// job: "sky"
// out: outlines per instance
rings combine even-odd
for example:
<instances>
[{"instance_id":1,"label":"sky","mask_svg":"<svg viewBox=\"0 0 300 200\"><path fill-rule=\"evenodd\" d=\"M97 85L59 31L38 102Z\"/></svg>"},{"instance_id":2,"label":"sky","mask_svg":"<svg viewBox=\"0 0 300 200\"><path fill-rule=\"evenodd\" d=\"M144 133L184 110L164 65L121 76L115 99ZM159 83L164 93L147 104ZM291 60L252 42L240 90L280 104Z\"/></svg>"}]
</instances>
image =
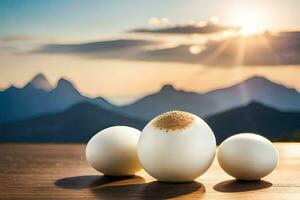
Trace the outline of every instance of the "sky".
<instances>
[{"instance_id":1,"label":"sky","mask_svg":"<svg viewBox=\"0 0 300 200\"><path fill-rule=\"evenodd\" d=\"M242 0L238 1L228 0L191 0L187 1L179 0L126 0L113 1L91 0L87 1L79 0L28 0L24 1L14 0L0 0L0 88L4 89L12 84L21 87L35 75L40 72L44 73L54 86L59 77L65 77L72 81L82 93L91 96L103 96L117 103L127 102L157 90L165 83L171 83L179 89L201 92L228 86L253 75L263 75L272 80L300 90L300 84L297 77L300 71L297 63L273 67L267 66L265 62L258 66L228 67L208 66L204 63L194 62L194 58L185 54L186 44L188 53L197 54L206 48L204 41L215 42L222 39L221 35L214 34L202 36L198 34L182 35L128 33L128 31L141 28L162 28L170 26L199 24L205 21L222 25L242 26L242 33L248 34L268 30L298 30L300 23L299 0ZM56 44L80 44L86 42L109 41L104 44L113 49L113 41L117 40L117 45L123 45L121 39L126 39L130 45L137 45L134 40L156 41L153 45L123 47L124 51L107 50L97 46L97 57L93 54L87 56L86 52L74 53L74 49L70 52L65 53L61 46L49 46L55 53L47 51L47 45ZM152 53L160 54L166 50L169 56L165 57L153 58ZM170 55L168 50L176 51L176 55ZM176 59L180 53L182 60ZM108 51L104 55L101 51ZM144 55L139 58L135 55Z\"/></svg>"},{"instance_id":2,"label":"sky","mask_svg":"<svg viewBox=\"0 0 300 200\"><path fill-rule=\"evenodd\" d=\"M28 0L24 1L14 0L1 0L0 5L0 23L1 27L0 32L0 36L25 35L29 35L71 37L77 37L81 38L112 34L128 30L136 27L145 26L148 19L152 17L167 17L174 23L182 23L191 20L205 20L212 16L217 16L225 23L237 23L241 13L246 13L252 17L257 15L262 15L260 21L264 26L277 29L285 28L298 28L300 21L300 13L298 12L300 5L299 0L237 0L191 0L187 1L177 0L166 0L162 1L158 0L120 0L116 1L94 0L85 1L81 0Z\"/></svg>"}]
</instances>

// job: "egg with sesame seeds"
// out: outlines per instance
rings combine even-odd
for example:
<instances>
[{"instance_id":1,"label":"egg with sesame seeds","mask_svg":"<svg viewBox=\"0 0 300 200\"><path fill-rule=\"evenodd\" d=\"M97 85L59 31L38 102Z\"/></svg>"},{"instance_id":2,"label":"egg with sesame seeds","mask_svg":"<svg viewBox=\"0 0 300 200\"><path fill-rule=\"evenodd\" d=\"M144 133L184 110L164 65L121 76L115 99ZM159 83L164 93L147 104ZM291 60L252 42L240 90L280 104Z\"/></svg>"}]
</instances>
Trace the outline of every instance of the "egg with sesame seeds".
<instances>
[{"instance_id":1,"label":"egg with sesame seeds","mask_svg":"<svg viewBox=\"0 0 300 200\"><path fill-rule=\"evenodd\" d=\"M142 132L138 142L138 157L145 171L158 180L165 182L183 182L192 181L207 171L214 159L216 148L216 140L213 132L204 120L194 114L182 111L170 111L158 116L150 121L145 127Z\"/></svg>"}]
</instances>

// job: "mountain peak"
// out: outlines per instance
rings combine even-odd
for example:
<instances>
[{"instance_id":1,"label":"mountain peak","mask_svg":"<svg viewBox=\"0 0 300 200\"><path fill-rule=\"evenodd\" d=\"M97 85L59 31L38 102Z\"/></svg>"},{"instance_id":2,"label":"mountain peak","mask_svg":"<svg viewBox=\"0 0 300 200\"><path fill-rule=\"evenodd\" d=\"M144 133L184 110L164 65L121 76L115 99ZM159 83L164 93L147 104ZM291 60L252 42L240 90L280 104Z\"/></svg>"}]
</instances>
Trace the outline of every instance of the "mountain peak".
<instances>
[{"instance_id":1,"label":"mountain peak","mask_svg":"<svg viewBox=\"0 0 300 200\"><path fill-rule=\"evenodd\" d=\"M48 80L45 76L44 74L40 73L33 77L33 79L26 85L29 85L36 89L40 89L43 90L48 91L52 89L52 87Z\"/></svg>"},{"instance_id":2,"label":"mountain peak","mask_svg":"<svg viewBox=\"0 0 300 200\"><path fill-rule=\"evenodd\" d=\"M273 82L263 76L256 75L254 76L253 76L245 80L244 82L255 82L264 83L262 82L268 83Z\"/></svg>"},{"instance_id":3,"label":"mountain peak","mask_svg":"<svg viewBox=\"0 0 300 200\"><path fill-rule=\"evenodd\" d=\"M251 77L240 83L248 85L250 87L264 87L275 88L288 89L289 91L293 91L293 93L298 93L298 92L295 88L291 88L286 86L283 84L278 83L268 79L262 76L255 76ZM278 92L279 94L279 91Z\"/></svg>"},{"instance_id":4,"label":"mountain peak","mask_svg":"<svg viewBox=\"0 0 300 200\"><path fill-rule=\"evenodd\" d=\"M74 91L78 92L72 83L68 80L64 78L60 78L58 81L56 88L56 90L69 91Z\"/></svg>"},{"instance_id":5,"label":"mountain peak","mask_svg":"<svg viewBox=\"0 0 300 200\"><path fill-rule=\"evenodd\" d=\"M164 84L160 90L160 92L169 92L176 91L176 90L172 84L165 84L165 86Z\"/></svg>"}]
</instances>

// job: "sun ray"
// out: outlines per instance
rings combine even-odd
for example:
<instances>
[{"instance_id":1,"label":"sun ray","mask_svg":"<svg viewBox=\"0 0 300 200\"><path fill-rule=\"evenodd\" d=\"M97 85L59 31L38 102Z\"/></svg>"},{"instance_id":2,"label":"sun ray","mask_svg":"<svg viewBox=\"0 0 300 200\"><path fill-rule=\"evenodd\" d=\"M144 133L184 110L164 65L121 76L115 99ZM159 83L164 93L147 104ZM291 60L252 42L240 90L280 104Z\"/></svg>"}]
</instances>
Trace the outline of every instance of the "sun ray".
<instances>
[{"instance_id":1,"label":"sun ray","mask_svg":"<svg viewBox=\"0 0 300 200\"><path fill-rule=\"evenodd\" d=\"M274 57L275 63L275 64L279 64L280 62L280 58L277 53L276 53L271 45L269 39L268 41L268 36L264 35L260 35L262 36L258 36L260 37L258 38L262 44L266 47L269 52L271 52L273 59Z\"/></svg>"},{"instance_id":2,"label":"sun ray","mask_svg":"<svg viewBox=\"0 0 300 200\"><path fill-rule=\"evenodd\" d=\"M220 55L227 47L230 43L231 42L231 38L227 38L229 39L225 39L222 43L223 44L218 45L220 46L218 47L206 57L203 61L203 63L209 63L207 64L214 62L214 59Z\"/></svg>"}]
</instances>

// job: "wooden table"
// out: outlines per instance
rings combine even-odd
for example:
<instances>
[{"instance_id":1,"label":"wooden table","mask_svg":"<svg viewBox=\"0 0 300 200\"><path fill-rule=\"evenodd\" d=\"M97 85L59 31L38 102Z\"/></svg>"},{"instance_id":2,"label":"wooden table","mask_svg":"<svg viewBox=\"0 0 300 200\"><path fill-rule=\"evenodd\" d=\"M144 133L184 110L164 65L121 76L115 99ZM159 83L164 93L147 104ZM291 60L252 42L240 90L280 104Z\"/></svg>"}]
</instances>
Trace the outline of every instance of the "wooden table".
<instances>
[{"instance_id":1,"label":"wooden table","mask_svg":"<svg viewBox=\"0 0 300 200\"><path fill-rule=\"evenodd\" d=\"M261 199L271 200L278 199L300 199L300 143L276 143L280 156L280 161L279 165L275 171L261 181L255 182L236 182L229 176L223 172L215 160L212 167L202 176L195 181L190 183L180 184L169 184L157 182L151 177L143 171L132 177L122 178L114 178L104 177L88 165L84 157L84 150L85 146L80 144L0 144L0 199L146 199L165 199L165 198L226 200Z\"/></svg>"}]
</instances>

